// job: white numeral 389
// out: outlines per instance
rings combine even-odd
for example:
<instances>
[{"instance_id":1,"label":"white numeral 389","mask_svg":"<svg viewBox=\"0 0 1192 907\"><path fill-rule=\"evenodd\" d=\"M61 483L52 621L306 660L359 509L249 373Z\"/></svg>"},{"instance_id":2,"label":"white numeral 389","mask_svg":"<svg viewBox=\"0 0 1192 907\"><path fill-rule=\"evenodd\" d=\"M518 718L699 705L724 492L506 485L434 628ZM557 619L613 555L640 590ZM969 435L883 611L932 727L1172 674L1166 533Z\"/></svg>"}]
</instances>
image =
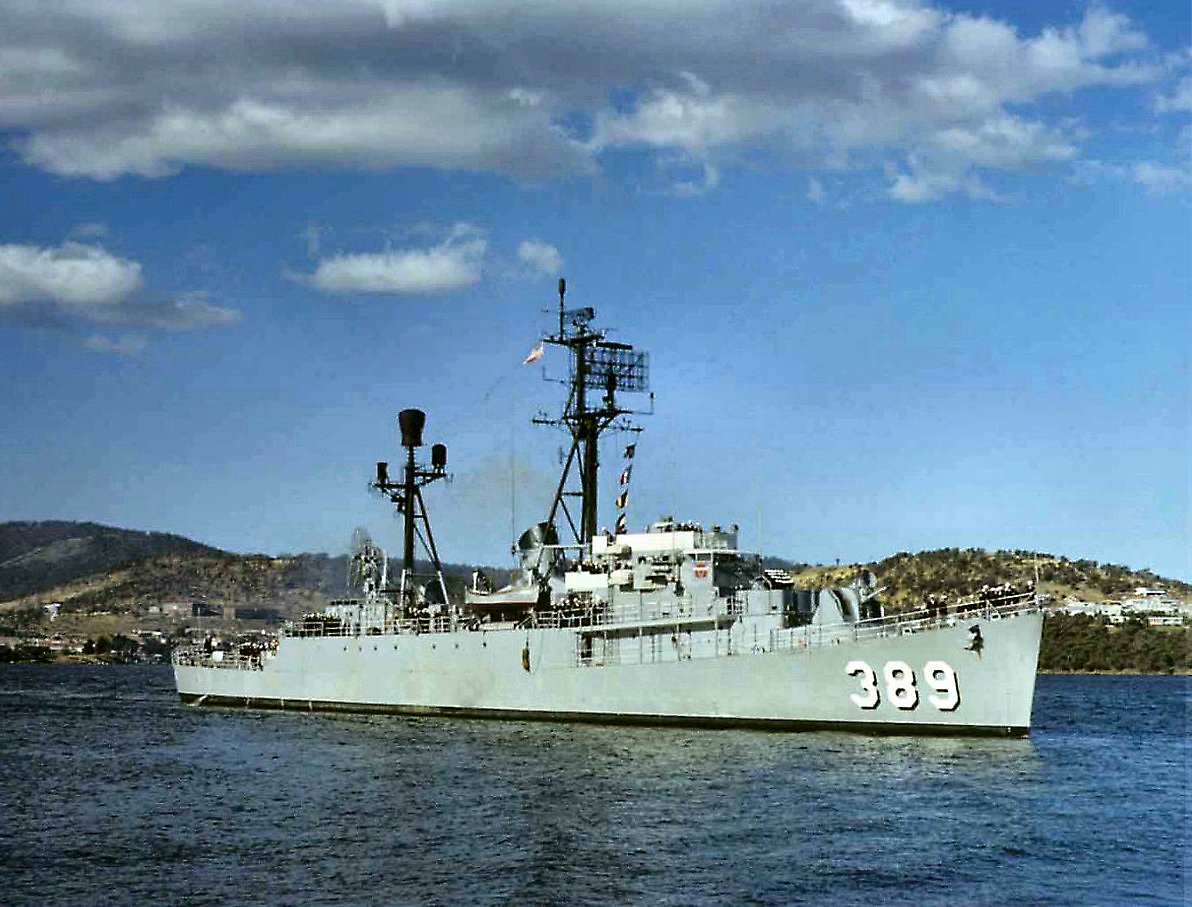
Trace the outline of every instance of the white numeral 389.
<instances>
[{"instance_id":1,"label":"white numeral 389","mask_svg":"<svg viewBox=\"0 0 1192 907\"><path fill-rule=\"evenodd\" d=\"M885 663L883 670L885 691L888 702L900 710L913 710L920 703L914 670L904 661L894 660ZM957 675L950 665L942 661L929 661L923 666L923 680L934 692L926 697L929 704L942 711L952 711L959 705L960 699ZM846 665L846 674L859 678L860 691L850 694L851 702L863 709L877 709L881 700L877 672L865 661L853 660Z\"/></svg>"}]
</instances>

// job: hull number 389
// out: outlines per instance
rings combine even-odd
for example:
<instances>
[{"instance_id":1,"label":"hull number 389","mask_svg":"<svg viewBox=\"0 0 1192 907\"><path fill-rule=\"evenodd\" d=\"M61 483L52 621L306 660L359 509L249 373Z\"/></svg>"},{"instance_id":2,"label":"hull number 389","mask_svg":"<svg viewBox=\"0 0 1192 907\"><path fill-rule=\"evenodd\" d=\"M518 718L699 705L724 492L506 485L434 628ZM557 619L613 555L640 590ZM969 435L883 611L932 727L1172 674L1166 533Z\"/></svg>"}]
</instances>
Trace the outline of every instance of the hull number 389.
<instances>
[{"instance_id":1,"label":"hull number 389","mask_svg":"<svg viewBox=\"0 0 1192 907\"><path fill-rule=\"evenodd\" d=\"M884 695L888 703L901 710L913 710L920 704L920 683L931 690L926 695L927 701L939 711L954 711L961 701L956 671L947 662L935 660L926 662L920 678L908 663L900 660L888 661L883 665L881 679L877 671L865 661L853 660L845 666L846 675L859 678L860 691L850 694L851 701L860 708L869 710L878 708Z\"/></svg>"}]
</instances>

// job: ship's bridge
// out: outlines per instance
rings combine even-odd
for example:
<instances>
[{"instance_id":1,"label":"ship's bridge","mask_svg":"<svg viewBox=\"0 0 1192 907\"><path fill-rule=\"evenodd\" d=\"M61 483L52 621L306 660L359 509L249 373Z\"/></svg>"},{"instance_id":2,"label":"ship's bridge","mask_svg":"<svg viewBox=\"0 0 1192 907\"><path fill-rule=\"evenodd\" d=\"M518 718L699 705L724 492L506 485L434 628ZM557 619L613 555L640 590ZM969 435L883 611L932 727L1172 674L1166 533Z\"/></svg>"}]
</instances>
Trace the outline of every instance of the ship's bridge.
<instances>
[{"instance_id":1,"label":"ship's bridge","mask_svg":"<svg viewBox=\"0 0 1192 907\"><path fill-rule=\"evenodd\" d=\"M668 517L650 526L645 532L596 536L591 543L591 560L564 575L567 592L586 592L603 593L614 588L624 592L659 592L666 588L671 595L682 596L687 590L701 598L714 594L713 586L725 592L747 587L758 574L761 565L753 563L757 558L737 550L737 526L726 531L717 525L706 531L700 524L678 522Z\"/></svg>"},{"instance_id":2,"label":"ship's bridge","mask_svg":"<svg viewBox=\"0 0 1192 907\"><path fill-rule=\"evenodd\" d=\"M678 522L669 517L650 525L644 533L630 533L597 535L591 541L591 552L594 557L623 555L632 552L638 554L652 554L686 552L697 550L736 550L738 540L738 530L735 525L727 530L715 525L706 531L699 523Z\"/></svg>"}]
</instances>

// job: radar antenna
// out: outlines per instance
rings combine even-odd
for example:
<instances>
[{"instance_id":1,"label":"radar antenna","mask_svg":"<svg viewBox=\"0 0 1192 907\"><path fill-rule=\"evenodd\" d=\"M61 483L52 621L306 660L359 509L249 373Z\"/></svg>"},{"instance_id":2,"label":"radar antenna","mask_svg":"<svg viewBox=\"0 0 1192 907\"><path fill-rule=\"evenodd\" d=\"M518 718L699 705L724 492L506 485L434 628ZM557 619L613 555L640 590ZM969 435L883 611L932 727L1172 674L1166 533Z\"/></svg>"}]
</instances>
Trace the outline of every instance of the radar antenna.
<instances>
[{"instance_id":1,"label":"radar antenna","mask_svg":"<svg viewBox=\"0 0 1192 907\"><path fill-rule=\"evenodd\" d=\"M534 424L566 427L572 438L570 449L563 461L563 469L545 524L554 527L560 509L582 550L588 550L588 544L596 534L598 521L598 442L601 434L611 429L637 433L643 430L626 417L649 412L625 408L618 400L618 393L649 391L648 354L629 345L605 339L605 333L590 327L596 312L590 307L565 309L566 282L561 277L558 283L558 332L541 338L543 342L566 348L570 352L569 394L562 415L555 419L539 417L532 420ZM567 497L579 497L581 502L579 521L575 521L566 504ZM578 477L579 491L567 490L573 467Z\"/></svg>"}]
</instances>

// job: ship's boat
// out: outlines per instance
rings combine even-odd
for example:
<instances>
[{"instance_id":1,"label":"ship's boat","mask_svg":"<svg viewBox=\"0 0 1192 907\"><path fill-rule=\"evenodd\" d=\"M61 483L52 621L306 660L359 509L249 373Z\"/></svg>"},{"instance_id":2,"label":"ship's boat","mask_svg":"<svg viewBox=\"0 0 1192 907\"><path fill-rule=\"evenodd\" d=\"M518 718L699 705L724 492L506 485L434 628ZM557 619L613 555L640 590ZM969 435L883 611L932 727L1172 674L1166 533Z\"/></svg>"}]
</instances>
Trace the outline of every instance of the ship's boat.
<instances>
[{"instance_id":1,"label":"ship's boat","mask_svg":"<svg viewBox=\"0 0 1192 907\"><path fill-rule=\"evenodd\" d=\"M560 280L557 330L542 339L569 352L568 398L559 418L534 421L564 430L572 441L546 518L527 529L513 546L518 560L509 582L498 589L477 569L461 602L450 602L421 489L446 475L446 447L433 444L429 466L418 461L426 415L415 409L398 414L406 460L400 477L390 477L388 463L379 462L373 487L392 501L404 519L402 568L391 573L387 555L361 531L354 534L348 579L354 593L286 626L274 645L247 653L192 646L174 652L174 674L183 703L534 720L592 721L905 733L1025 735L1030 725L1042 616L1033 585L1006 585L956 602L932 595L920 611L886 614L877 577L864 570L850 582L826 588L799 588L790 574L739 548L737 526L710 526L664 517L639 532L626 531L626 506L636 442L627 443L614 531L598 528L598 441L606 432L639 433L624 396L648 393L648 356L593 329L593 309L564 309L565 284ZM422 539L430 571L418 574L415 548Z\"/></svg>"}]
</instances>

